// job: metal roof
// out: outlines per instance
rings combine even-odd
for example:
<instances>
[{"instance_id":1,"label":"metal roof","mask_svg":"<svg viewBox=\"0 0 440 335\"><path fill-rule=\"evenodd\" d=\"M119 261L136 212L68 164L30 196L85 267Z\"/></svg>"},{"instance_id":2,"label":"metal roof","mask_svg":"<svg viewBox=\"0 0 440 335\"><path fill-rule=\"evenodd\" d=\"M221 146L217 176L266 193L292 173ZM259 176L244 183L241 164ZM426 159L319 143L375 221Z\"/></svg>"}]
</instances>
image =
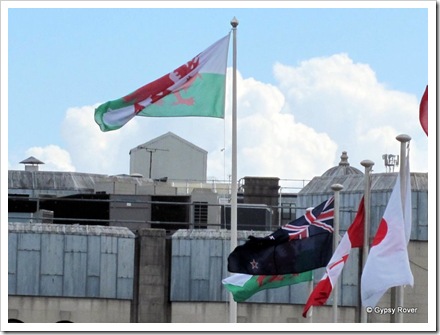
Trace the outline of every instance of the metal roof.
<instances>
[{"instance_id":1,"label":"metal roof","mask_svg":"<svg viewBox=\"0 0 440 335\"><path fill-rule=\"evenodd\" d=\"M344 186L343 192L363 192L365 187L364 185L365 179L363 174L350 174L346 175L340 175L315 177L298 193L299 195L332 193L331 185L338 183ZM394 186L398 173L379 173L377 174L371 174L371 192L392 190ZM411 175L411 189L414 191L428 191L428 173L423 173L413 172Z\"/></svg>"},{"instance_id":2,"label":"metal roof","mask_svg":"<svg viewBox=\"0 0 440 335\"><path fill-rule=\"evenodd\" d=\"M356 168L350 166L350 165L348 161L348 156L346 151L343 151L341 157L340 155L341 160L338 166L333 167L327 170L322 176L329 177L337 176L350 175L354 174L355 175L363 175L362 171Z\"/></svg>"},{"instance_id":3,"label":"metal roof","mask_svg":"<svg viewBox=\"0 0 440 335\"><path fill-rule=\"evenodd\" d=\"M20 162L20 164L43 164L45 163L41 161L32 156L31 156L26 159Z\"/></svg>"}]
</instances>

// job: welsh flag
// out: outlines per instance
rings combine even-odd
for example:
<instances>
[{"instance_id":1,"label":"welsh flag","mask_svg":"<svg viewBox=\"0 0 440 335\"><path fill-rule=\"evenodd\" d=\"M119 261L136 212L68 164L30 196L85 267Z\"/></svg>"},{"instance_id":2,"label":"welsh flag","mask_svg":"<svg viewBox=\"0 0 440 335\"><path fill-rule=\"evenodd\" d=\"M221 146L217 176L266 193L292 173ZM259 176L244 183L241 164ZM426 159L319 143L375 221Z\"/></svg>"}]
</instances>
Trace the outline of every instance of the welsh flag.
<instances>
[{"instance_id":1,"label":"welsh flag","mask_svg":"<svg viewBox=\"0 0 440 335\"><path fill-rule=\"evenodd\" d=\"M258 292L265 289L277 288L298 283L312 280L312 271L309 271L297 274L273 275L259 275L239 274L235 274L222 280L222 282L227 290L232 293L235 302L241 302L245 301Z\"/></svg>"},{"instance_id":2,"label":"welsh flag","mask_svg":"<svg viewBox=\"0 0 440 335\"><path fill-rule=\"evenodd\" d=\"M162 117L195 116L223 118L225 103L225 84L227 59L230 33L180 67L156 80L119 99L106 102L95 109L95 120L102 131L107 131L119 129L135 116Z\"/></svg>"}]
</instances>

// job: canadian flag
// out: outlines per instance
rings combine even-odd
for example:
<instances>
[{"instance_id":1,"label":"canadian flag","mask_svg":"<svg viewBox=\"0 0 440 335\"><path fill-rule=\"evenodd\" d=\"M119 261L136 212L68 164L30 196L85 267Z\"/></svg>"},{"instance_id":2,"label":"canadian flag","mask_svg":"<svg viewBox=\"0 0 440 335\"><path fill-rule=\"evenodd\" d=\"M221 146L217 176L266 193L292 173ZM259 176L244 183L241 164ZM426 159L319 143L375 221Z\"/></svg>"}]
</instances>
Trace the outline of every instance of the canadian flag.
<instances>
[{"instance_id":1,"label":"canadian flag","mask_svg":"<svg viewBox=\"0 0 440 335\"><path fill-rule=\"evenodd\" d=\"M336 284L338 279L349 256L351 248L357 248L363 246L364 231L363 227L364 223L364 198L362 198L360 202L357 214L353 222L344 235L335 251L326 268L326 272L322 278L318 283L310 295L303 310L303 317L306 317L307 313L311 306L319 306L324 304L328 300L333 288Z\"/></svg>"},{"instance_id":2,"label":"canadian flag","mask_svg":"<svg viewBox=\"0 0 440 335\"><path fill-rule=\"evenodd\" d=\"M407 246L409 242L411 230L411 191L408 154L406 158L405 170L400 172L381 221L373 241L361 278L361 293L362 305L365 307L374 307L389 287L408 285L413 286L414 280L410 267ZM405 183L403 184L402 191L404 201L402 206L401 185L400 179L401 174L405 175Z\"/></svg>"}]
</instances>

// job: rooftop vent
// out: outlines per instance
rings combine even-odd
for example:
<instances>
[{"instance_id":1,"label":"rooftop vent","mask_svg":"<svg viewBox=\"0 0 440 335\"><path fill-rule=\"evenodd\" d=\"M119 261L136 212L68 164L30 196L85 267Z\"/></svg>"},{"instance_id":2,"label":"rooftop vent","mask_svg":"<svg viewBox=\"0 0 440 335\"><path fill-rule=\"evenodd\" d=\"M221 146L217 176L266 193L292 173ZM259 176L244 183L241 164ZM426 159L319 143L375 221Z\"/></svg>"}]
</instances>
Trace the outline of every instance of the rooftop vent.
<instances>
[{"instance_id":1,"label":"rooftop vent","mask_svg":"<svg viewBox=\"0 0 440 335\"><path fill-rule=\"evenodd\" d=\"M45 163L41 161L32 156L30 156L30 157L20 162L20 164L25 164L25 171L38 171L39 169L39 164L43 164Z\"/></svg>"}]
</instances>

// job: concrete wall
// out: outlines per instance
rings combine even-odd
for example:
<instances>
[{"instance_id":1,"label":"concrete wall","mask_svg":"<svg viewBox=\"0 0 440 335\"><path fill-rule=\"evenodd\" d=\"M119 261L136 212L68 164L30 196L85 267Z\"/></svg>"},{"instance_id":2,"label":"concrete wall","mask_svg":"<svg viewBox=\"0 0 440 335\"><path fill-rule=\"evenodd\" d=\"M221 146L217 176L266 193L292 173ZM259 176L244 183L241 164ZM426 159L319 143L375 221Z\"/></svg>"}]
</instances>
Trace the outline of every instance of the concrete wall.
<instances>
[{"instance_id":1,"label":"concrete wall","mask_svg":"<svg viewBox=\"0 0 440 335\"><path fill-rule=\"evenodd\" d=\"M305 323L310 322L310 319L302 317L303 305L277 304L239 303L237 309L237 322L242 323ZM229 303L202 302L194 303L172 302L172 322L181 323L225 323L229 322ZM318 309L314 309L312 321L317 323L332 322L332 311L331 307L325 306ZM339 317L338 322L353 322L355 315L355 308L343 308L339 310Z\"/></svg>"},{"instance_id":2,"label":"concrete wall","mask_svg":"<svg viewBox=\"0 0 440 335\"><path fill-rule=\"evenodd\" d=\"M53 323L61 321L67 321L77 323L126 323L130 322L130 300L102 299L98 299L84 298L80 299L63 297L43 297L21 296L8 296L8 319L15 319L27 323Z\"/></svg>"},{"instance_id":3,"label":"concrete wall","mask_svg":"<svg viewBox=\"0 0 440 335\"><path fill-rule=\"evenodd\" d=\"M138 232L138 241L137 274L135 282L135 289L136 300L133 305L132 322L157 323L170 322L169 286L170 266L170 244L167 240L165 230L161 229L140 229Z\"/></svg>"}]
</instances>

